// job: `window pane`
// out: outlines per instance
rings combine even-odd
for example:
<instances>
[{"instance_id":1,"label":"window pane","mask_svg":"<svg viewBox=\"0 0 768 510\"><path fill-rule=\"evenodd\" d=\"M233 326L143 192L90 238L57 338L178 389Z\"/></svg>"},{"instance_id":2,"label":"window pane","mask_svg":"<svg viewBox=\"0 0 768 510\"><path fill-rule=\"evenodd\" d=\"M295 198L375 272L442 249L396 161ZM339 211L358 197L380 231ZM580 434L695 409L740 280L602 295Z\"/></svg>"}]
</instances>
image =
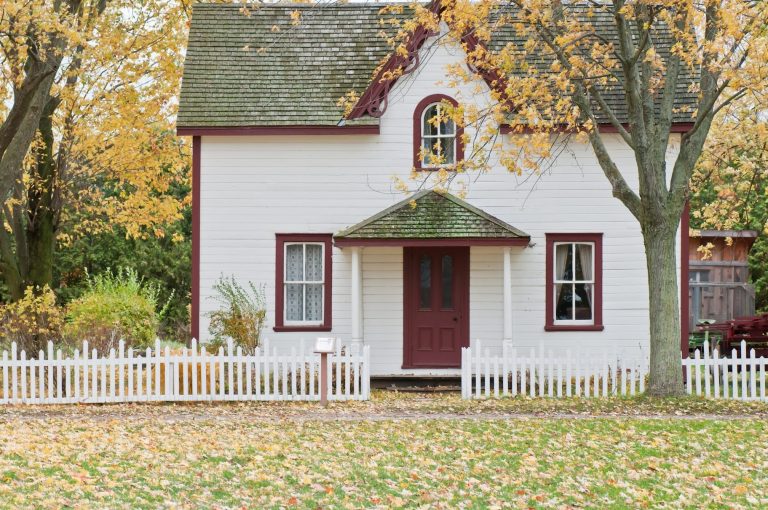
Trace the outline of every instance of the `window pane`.
<instances>
[{"instance_id":1,"label":"window pane","mask_svg":"<svg viewBox=\"0 0 768 510\"><path fill-rule=\"evenodd\" d=\"M303 245L299 244L291 244L286 246L285 275L285 281L303 281Z\"/></svg>"},{"instance_id":2,"label":"window pane","mask_svg":"<svg viewBox=\"0 0 768 510\"><path fill-rule=\"evenodd\" d=\"M573 293L572 295L573 285L571 284L555 284L555 301L556 305L555 312L555 320L573 320L573 307L572 303L573 299Z\"/></svg>"},{"instance_id":3,"label":"window pane","mask_svg":"<svg viewBox=\"0 0 768 510\"><path fill-rule=\"evenodd\" d=\"M441 281L442 289L442 308L447 309L453 308L453 271L454 273L453 264L453 257L449 255L444 255L442 258L442 283Z\"/></svg>"},{"instance_id":4,"label":"window pane","mask_svg":"<svg viewBox=\"0 0 768 510\"><path fill-rule=\"evenodd\" d=\"M440 134L446 135L447 134L455 134L456 129L453 120L448 117L443 110L443 115L446 115L445 118L441 119L440 126Z\"/></svg>"},{"instance_id":5,"label":"window pane","mask_svg":"<svg viewBox=\"0 0 768 510\"><path fill-rule=\"evenodd\" d=\"M306 321L321 321L323 317L323 284L308 284L305 286L306 298Z\"/></svg>"},{"instance_id":6,"label":"window pane","mask_svg":"<svg viewBox=\"0 0 768 510\"><path fill-rule=\"evenodd\" d=\"M572 249L572 244L561 244L556 245L554 274L555 280L561 281L566 280L564 281L572 280L572 263L571 259Z\"/></svg>"},{"instance_id":7,"label":"window pane","mask_svg":"<svg viewBox=\"0 0 768 510\"><path fill-rule=\"evenodd\" d=\"M455 142L455 138L441 138L443 161L444 164L455 164L455 148L454 150Z\"/></svg>"},{"instance_id":8,"label":"window pane","mask_svg":"<svg viewBox=\"0 0 768 510\"><path fill-rule=\"evenodd\" d=\"M305 281L323 281L322 253L324 247L320 245L306 244Z\"/></svg>"},{"instance_id":9,"label":"window pane","mask_svg":"<svg viewBox=\"0 0 768 510\"><path fill-rule=\"evenodd\" d=\"M419 308L426 309L431 308L431 257L424 255L420 258L419 268L420 276L419 299Z\"/></svg>"},{"instance_id":10,"label":"window pane","mask_svg":"<svg viewBox=\"0 0 768 510\"><path fill-rule=\"evenodd\" d=\"M575 296L574 300L575 306L575 320L592 320L592 284L575 284Z\"/></svg>"},{"instance_id":11,"label":"window pane","mask_svg":"<svg viewBox=\"0 0 768 510\"><path fill-rule=\"evenodd\" d=\"M438 114L437 105L431 105L425 110L423 118L423 136L434 136L438 134L437 122L436 118Z\"/></svg>"},{"instance_id":12,"label":"window pane","mask_svg":"<svg viewBox=\"0 0 768 510\"><path fill-rule=\"evenodd\" d=\"M577 256L575 261L576 265L576 280L584 280L591 281L593 277L593 271L592 254L593 248L591 244L577 244L576 246Z\"/></svg>"},{"instance_id":13,"label":"window pane","mask_svg":"<svg viewBox=\"0 0 768 510\"><path fill-rule=\"evenodd\" d=\"M303 292L304 288L303 284L286 284L285 293L285 321L300 321L304 320L303 313Z\"/></svg>"},{"instance_id":14,"label":"window pane","mask_svg":"<svg viewBox=\"0 0 768 510\"><path fill-rule=\"evenodd\" d=\"M431 165L435 163L435 162L432 156L434 154L433 143L437 140L433 138L422 138L422 151L424 155L422 162L423 165Z\"/></svg>"}]
</instances>

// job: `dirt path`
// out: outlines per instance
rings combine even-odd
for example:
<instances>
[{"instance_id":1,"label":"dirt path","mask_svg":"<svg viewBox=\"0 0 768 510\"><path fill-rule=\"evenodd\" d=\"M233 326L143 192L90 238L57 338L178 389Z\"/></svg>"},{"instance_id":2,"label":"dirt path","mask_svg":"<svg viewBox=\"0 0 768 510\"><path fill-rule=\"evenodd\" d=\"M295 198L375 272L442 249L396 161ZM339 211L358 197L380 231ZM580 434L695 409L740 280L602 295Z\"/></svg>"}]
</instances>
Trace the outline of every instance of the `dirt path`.
<instances>
[{"instance_id":1,"label":"dirt path","mask_svg":"<svg viewBox=\"0 0 768 510\"><path fill-rule=\"evenodd\" d=\"M532 412L492 409L415 409L402 408L388 409L383 405L373 405L335 404L323 410L318 404L296 403L257 403L241 404L139 404L52 406L12 406L0 408L0 423L46 420L97 421L126 420L135 421L150 420L170 423L210 421L217 422L242 421L261 421L272 422L293 421L298 422L321 421L407 421L430 420L571 420L600 419L622 420L631 419L654 420L731 420L768 419L765 414L745 413L734 413L728 414L703 412L683 413L679 412L597 411L553 411Z\"/></svg>"}]
</instances>

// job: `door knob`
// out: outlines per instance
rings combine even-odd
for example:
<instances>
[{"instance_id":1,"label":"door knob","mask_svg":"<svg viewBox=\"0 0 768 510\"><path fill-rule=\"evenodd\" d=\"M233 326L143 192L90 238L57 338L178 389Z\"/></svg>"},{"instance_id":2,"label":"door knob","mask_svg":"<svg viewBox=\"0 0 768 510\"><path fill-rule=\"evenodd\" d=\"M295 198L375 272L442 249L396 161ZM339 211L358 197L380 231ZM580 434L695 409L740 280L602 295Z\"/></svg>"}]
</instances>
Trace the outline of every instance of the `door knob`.
<instances>
[{"instance_id":1,"label":"door knob","mask_svg":"<svg viewBox=\"0 0 768 510\"><path fill-rule=\"evenodd\" d=\"M456 322L458 322L458 317L453 317L453 321Z\"/></svg>"}]
</instances>

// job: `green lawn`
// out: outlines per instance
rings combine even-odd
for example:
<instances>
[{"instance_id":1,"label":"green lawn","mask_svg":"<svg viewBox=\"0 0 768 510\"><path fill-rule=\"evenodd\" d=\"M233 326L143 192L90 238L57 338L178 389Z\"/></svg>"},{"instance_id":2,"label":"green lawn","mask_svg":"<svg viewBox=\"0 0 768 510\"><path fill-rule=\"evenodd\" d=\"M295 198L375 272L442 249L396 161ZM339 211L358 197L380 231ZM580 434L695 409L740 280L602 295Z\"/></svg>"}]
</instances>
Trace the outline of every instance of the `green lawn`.
<instances>
[{"instance_id":1,"label":"green lawn","mask_svg":"<svg viewBox=\"0 0 768 510\"><path fill-rule=\"evenodd\" d=\"M768 423L759 416L765 405L743 405L736 414L756 414L749 418L728 420L711 416L676 418L607 416L603 413L649 406L643 400L619 400L580 404L576 411L556 410L558 416L502 418L495 415L553 406L552 401L520 400L465 404L454 397L421 398L380 396L372 403L337 404L319 413L315 405L297 404L175 405L6 408L0 411L0 507L80 507L357 508L424 507L428 508L559 507L630 508L643 507L730 508L768 506ZM666 403L663 411L672 414L699 401ZM565 413L596 412L599 417L558 417ZM393 419L389 410L412 415L408 420ZM450 412L479 416L450 419ZM712 414L717 405L707 404L707 412Z\"/></svg>"}]
</instances>

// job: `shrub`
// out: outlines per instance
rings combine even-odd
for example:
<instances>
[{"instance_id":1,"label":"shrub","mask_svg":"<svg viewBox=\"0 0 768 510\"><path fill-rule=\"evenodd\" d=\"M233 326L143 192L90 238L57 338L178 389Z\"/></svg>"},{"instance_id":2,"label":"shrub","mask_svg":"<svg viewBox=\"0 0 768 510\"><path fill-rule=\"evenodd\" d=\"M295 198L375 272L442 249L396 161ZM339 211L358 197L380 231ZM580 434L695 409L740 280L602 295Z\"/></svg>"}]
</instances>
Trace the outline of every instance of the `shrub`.
<instances>
[{"instance_id":1,"label":"shrub","mask_svg":"<svg viewBox=\"0 0 768 510\"><path fill-rule=\"evenodd\" d=\"M263 285L257 288L250 280L246 291L232 276L228 277L221 276L213 287L217 294L214 298L223 306L219 309L208 314L210 320L209 331L212 336L212 347L216 348L230 339L238 346L242 347L246 352L253 352L260 344L260 334L266 320L266 309Z\"/></svg>"},{"instance_id":2,"label":"shrub","mask_svg":"<svg viewBox=\"0 0 768 510\"><path fill-rule=\"evenodd\" d=\"M122 339L130 346L137 348L145 348L151 345L156 337L160 321L167 307L167 303L159 311L158 286L144 281L135 270L124 268L114 273L110 270L94 277L88 277L87 289L83 295L69 304L65 334L76 343L87 339L91 345L104 352L117 346L118 341Z\"/></svg>"},{"instance_id":3,"label":"shrub","mask_svg":"<svg viewBox=\"0 0 768 510\"><path fill-rule=\"evenodd\" d=\"M56 305L56 297L53 291L47 286L36 290L31 286L26 289L23 297L16 301L0 306L0 334L5 344L16 342L19 349L25 350L30 357L35 357L40 349L45 350L49 340L56 340L60 338L64 321L63 309Z\"/></svg>"}]
</instances>

